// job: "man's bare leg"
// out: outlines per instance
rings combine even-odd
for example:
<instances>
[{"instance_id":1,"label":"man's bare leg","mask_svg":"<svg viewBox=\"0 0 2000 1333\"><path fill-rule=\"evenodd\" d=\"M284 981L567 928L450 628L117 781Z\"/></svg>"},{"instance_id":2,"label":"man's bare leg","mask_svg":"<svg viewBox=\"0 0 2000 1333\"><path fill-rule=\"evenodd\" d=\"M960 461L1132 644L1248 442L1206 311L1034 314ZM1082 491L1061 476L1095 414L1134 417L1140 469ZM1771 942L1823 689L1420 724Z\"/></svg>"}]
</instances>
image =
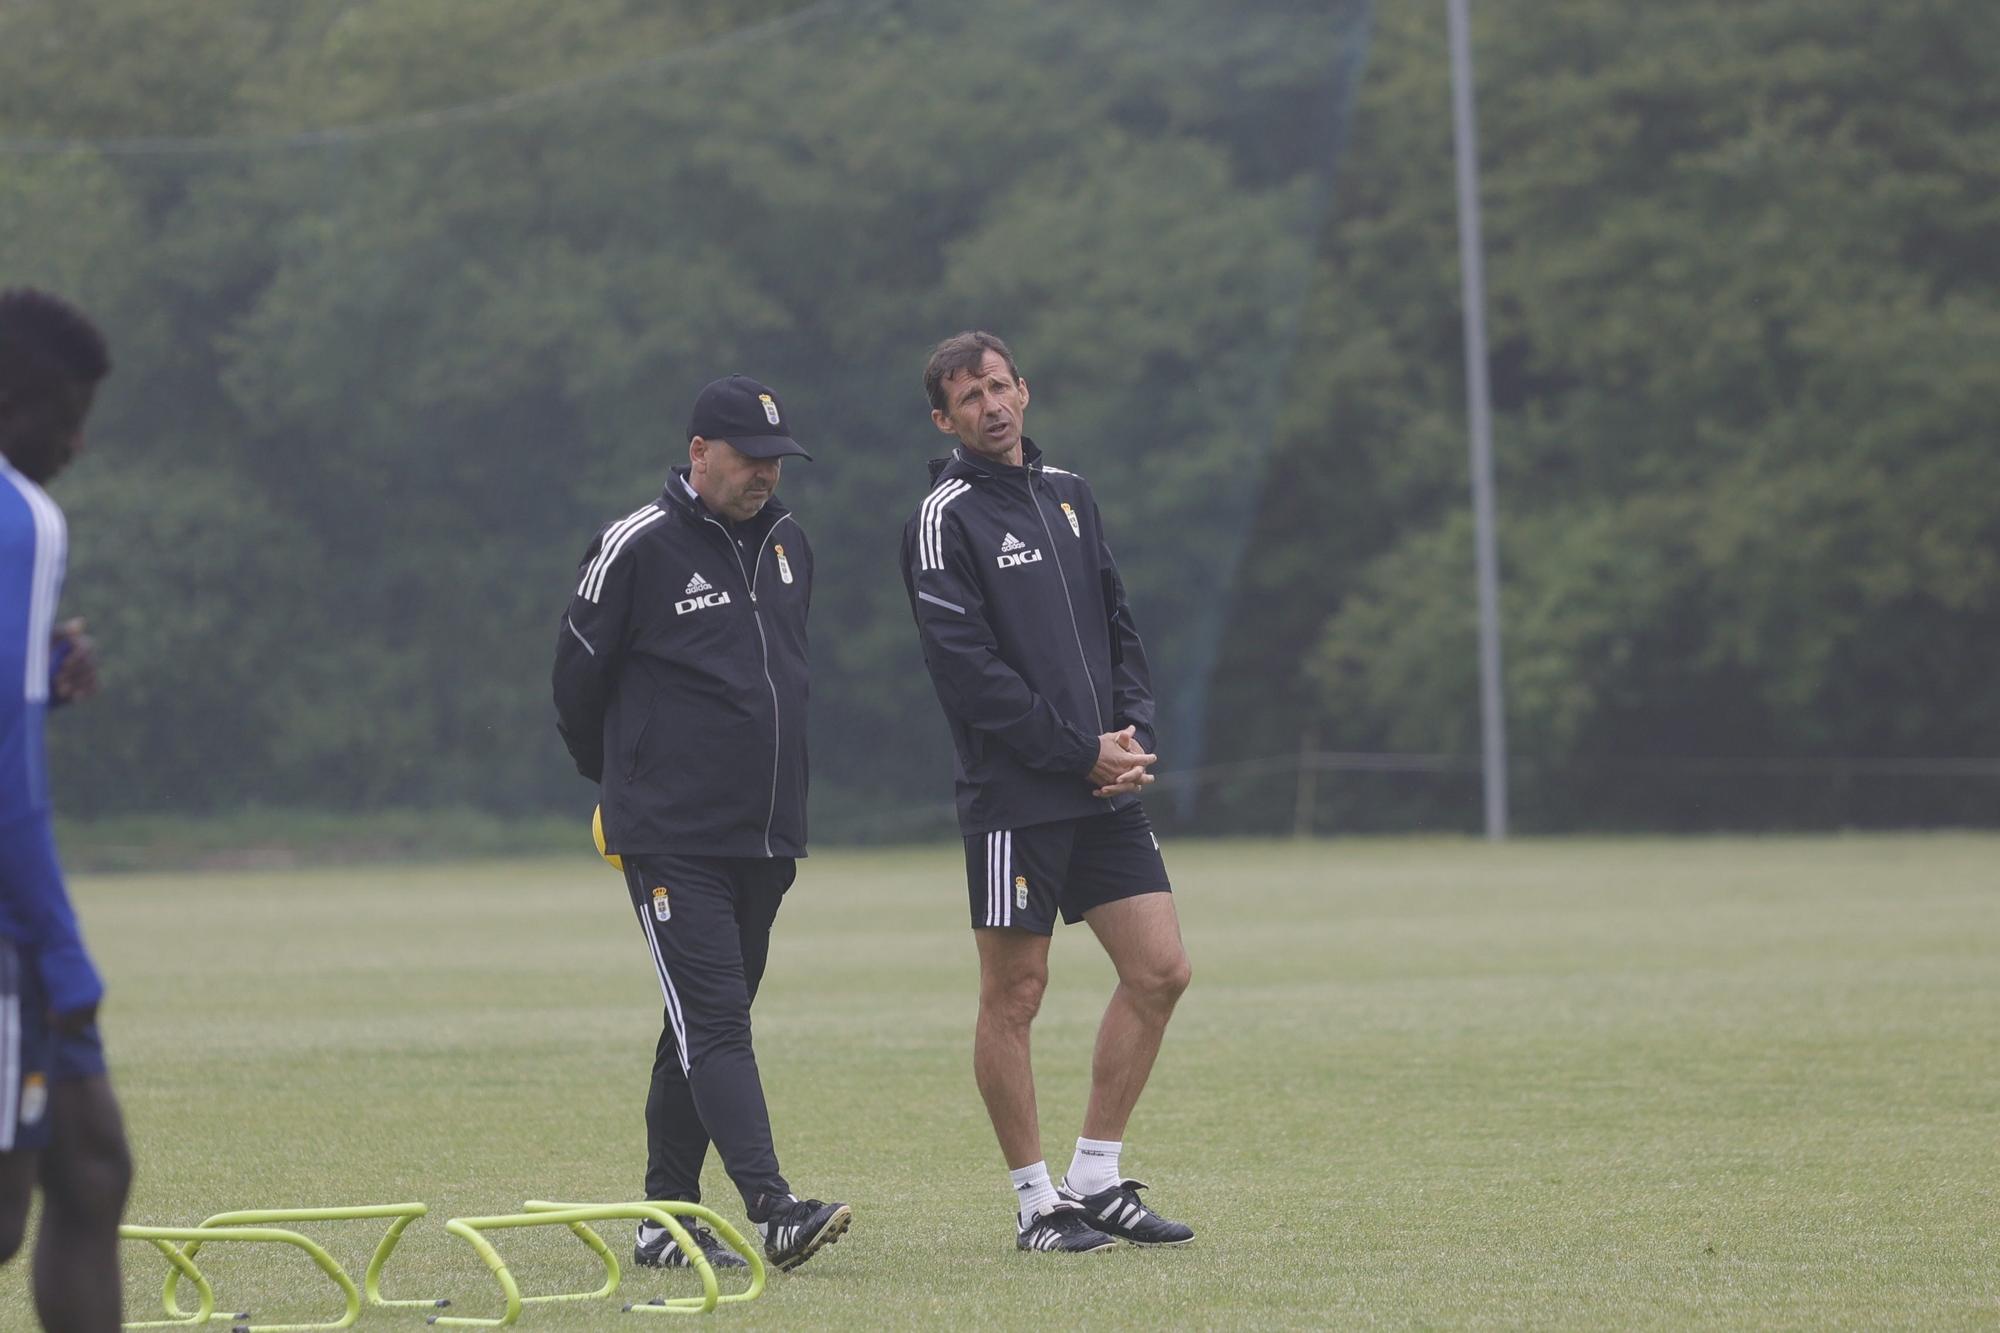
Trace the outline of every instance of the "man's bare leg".
<instances>
[{"instance_id":1,"label":"man's bare leg","mask_svg":"<svg viewBox=\"0 0 2000 1333\"><path fill-rule=\"evenodd\" d=\"M1119 899L1090 910L1084 917L1110 957L1120 978L1101 1022L1093 1056L1091 1096L1083 1124L1083 1137L1095 1140L1121 1140L1134 1107L1147 1082L1176 1003L1190 982L1191 968L1181 937L1172 894L1161 892Z\"/></svg>"},{"instance_id":2,"label":"man's bare leg","mask_svg":"<svg viewBox=\"0 0 2000 1333\"><path fill-rule=\"evenodd\" d=\"M1128 1182L1120 1168L1125 1128L1153 1067L1166 1026L1191 974L1170 892L1144 894L1103 904L1084 915L1115 965L1119 979L1100 1026L1093 1059L1092 1092L1076 1154L1065 1177L1062 1194L1075 1201L1093 1226L1113 1236L1145 1246L1179 1246L1193 1241L1195 1232L1187 1225L1161 1217L1138 1199L1138 1182Z\"/></svg>"},{"instance_id":3,"label":"man's bare leg","mask_svg":"<svg viewBox=\"0 0 2000 1333\"><path fill-rule=\"evenodd\" d=\"M122 1286L118 1278L118 1230L131 1180L132 1166L118 1105L107 1076L53 1082L51 1094L52 1139L41 1157L43 1211L35 1250L33 1284L37 1311L48 1333L116 1333L121 1322Z\"/></svg>"},{"instance_id":4,"label":"man's bare leg","mask_svg":"<svg viewBox=\"0 0 2000 1333\"><path fill-rule=\"evenodd\" d=\"M1116 1246L1115 1239L1091 1227L1075 1207L1063 1202L1052 1181L1042 1152L1030 1054L1030 1029L1046 987L1050 938L1014 928L979 928L974 930L981 964L980 1013L975 1037L974 1072L1008 1166L1017 1206L1017 1248L1025 1251L1075 1253L1101 1252Z\"/></svg>"},{"instance_id":5,"label":"man's bare leg","mask_svg":"<svg viewBox=\"0 0 2000 1333\"><path fill-rule=\"evenodd\" d=\"M1013 928L981 928L974 931L980 963L980 1003L974 1043L974 1075L1010 1171L1043 1161L1030 1052L1030 1029L1046 989L1049 937Z\"/></svg>"},{"instance_id":6,"label":"man's bare leg","mask_svg":"<svg viewBox=\"0 0 2000 1333\"><path fill-rule=\"evenodd\" d=\"M39 1166L39 1153L24 1151L0 1152L0 1266L10 1261L23 1245L30 1211L33 1189Z\"/></svg>"}]
</instances>

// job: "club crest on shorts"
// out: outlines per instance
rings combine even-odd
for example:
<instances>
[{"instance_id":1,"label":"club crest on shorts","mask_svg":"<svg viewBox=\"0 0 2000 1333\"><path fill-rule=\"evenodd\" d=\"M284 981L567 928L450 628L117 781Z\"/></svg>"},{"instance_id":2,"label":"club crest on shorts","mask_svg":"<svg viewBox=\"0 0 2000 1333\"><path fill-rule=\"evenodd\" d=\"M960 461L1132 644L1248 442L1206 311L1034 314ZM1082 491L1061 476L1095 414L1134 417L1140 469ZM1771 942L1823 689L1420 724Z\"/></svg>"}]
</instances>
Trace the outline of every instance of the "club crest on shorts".
<instances>
[{"instance_id":1,"label":"club crest on shorts","mask_svg":"<svg viewBox=\"0 0 2000 1333\"><path fill-rule=\"evenodd\" d=\"M780 425L780 414L773 398L769 393L763 393L758 396L768 422L773 426Z\"/></svg>"},{"instance_id":2,"label":"club crest on shorts","mask_svg":"<svg viewBox=\"0 0 2000 1333\"><path fill-rule=\"evenodd\" d=\"M653 914L658 921L665 922L670 921L671 913L667 888L663 886L657 886L651 890L651 898Z\"/></svg>"},{"instance_id":3,"label":"club crest on shorts","mask_svg":"<svg viewBox=\"0 0 2000 1333\"><path fill-rule=\"evenodd\" d=\"M1066 517L1074 535L1080 539L1080 524L1077 514L1068 502L1062 502L1061 508Z\"/></svg>"},{"instance_id":4,"label":"club crest on shorts","mask_svg":"<svg viewBox=\"0 0 2000 1333\"><path fill-rule=\"evenodd\" d=\"M793 574L787 559L785 549L782 544L775 544L774 550L780 573L782 582L789 585L794 582Z\"/></svg>"},{"instance_id":5,"label":"club crest on shorts","mask_svg":"<svg viewBox=\"0 0 2000 1333\"><path fill-rule=\"evenodd\" d=\"M1016 909L1025 909L1028 905L1029 892L1026 877L1017 875L1014 881L1014 892Z\"/></svg>"},{"instance_id":6,"label":"club crest on shorts","mask_svg":"<svg viewBox=\"0 0 2000 1333\"><path fill-rule=\"evenodd\" d=\"M48 1089L45 1075L38 1073L29 1075L23 1082L19 1110L19 1120L22 1125L34 1125L42 1119L48 1105Z\"/></svg>"}]
</instances>

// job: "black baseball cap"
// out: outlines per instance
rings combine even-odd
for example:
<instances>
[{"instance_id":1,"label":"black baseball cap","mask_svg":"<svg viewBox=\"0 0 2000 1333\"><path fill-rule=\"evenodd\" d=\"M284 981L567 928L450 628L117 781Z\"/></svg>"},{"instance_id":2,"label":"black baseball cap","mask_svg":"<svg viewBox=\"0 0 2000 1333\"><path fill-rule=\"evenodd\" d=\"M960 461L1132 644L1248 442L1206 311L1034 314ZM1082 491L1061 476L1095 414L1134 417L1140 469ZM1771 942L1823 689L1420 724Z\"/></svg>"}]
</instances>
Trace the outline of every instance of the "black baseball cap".
<instances>
[{"instance_id":1,"label":"black baseball cap","mask_svg":"<svg viewBox=\"0 0 2000 1333\"><path fill-rule=\"evenodd\" d=\"M812 456L791 438L784 410L775 393L766 386L740 373L710 382L699 392L692 410L688 430L689 437L724 441L749 458L768 459L796 455L810 460Z\"/></svg>"}]
</instances>

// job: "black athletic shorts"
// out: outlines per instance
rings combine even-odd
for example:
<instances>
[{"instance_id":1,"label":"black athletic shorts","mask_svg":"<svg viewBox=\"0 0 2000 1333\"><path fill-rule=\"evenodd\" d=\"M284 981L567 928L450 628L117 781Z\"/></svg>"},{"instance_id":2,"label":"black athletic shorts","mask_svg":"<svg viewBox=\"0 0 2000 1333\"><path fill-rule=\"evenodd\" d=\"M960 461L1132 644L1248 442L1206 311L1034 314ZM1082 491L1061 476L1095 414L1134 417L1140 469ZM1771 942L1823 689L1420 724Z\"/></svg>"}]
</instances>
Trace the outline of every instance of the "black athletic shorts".
<instances>
[{"instance_id":1,"label":"black athletic shorts","mask_svg":"<svg viewBox=\"0 0 2000 1333\"><path fill-rule=\"evenodd\" d=\"M1136 802L1118 811L965 837L971 921L973 928L1010 927L1045 935L1052 934L1058 909L1064 922L1074 924L1095 907L1127 897L1172 890L1156 838L1142 806Z\"/></svg>"}]
</instances>

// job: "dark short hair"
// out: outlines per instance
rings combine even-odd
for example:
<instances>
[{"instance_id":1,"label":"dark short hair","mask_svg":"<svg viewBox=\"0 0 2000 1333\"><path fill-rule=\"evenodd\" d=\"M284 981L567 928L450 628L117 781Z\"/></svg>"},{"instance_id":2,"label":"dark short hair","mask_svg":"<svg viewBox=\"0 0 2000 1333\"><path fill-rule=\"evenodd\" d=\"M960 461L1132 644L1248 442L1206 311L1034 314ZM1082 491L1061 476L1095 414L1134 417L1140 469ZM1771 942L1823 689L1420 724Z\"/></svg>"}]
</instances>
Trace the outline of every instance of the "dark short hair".
<instances>
[{"instance_id":1,"label":"dark short hair","mask_svg":"<svg viewBox=\"0 0 2000 1333\"><path fill-rule=\"evenodd\" d=\"M58 296L28 286L0 290L0 346L7 354L0 361L0 374L13 375L18 359L43 364L38 368L43 376L53 374L83 385L94 385L107 375L111 367L106 340L93 322L76 307Z\"/></svg>"},{"instance_id":2,"label":"dark short hair","mask_svg":"<svg viewBox=\"0 0 2000 1333\"><path fill-rule=\"evenodd\" d=\"M988 352L996 352L1002 357L1015 380L1019 382L1020 374L1011 351L1003 340L988 332L970 329L941 341L930 354L924 372L925 392L932 408L938 411L945 411L944 381L956 374L979 370Z\"/></svg>"},{"instance_id":3,"label":"dark short hair","mask_svg":"<svg viewBox=\"0 0 2000 1333\"><path fill-rule=\"evenodd\" d=\"M18 287L0 291L0 450L12 461L33 475L46 451L67 444L68 438L80 427L96 385L110 372L111 364L105 338L88 317L64 299L34 288Z\"/></svg>"}]
</instances>

